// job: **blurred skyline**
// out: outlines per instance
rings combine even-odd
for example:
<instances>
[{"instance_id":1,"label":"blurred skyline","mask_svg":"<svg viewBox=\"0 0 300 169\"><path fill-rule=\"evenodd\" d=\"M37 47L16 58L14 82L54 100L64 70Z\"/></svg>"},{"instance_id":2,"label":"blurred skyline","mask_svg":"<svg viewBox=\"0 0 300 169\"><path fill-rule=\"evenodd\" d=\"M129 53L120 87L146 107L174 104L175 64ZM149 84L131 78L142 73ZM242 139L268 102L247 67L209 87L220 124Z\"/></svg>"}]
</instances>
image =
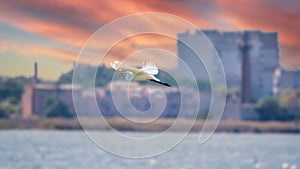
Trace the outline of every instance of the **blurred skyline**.
<instances>
[{"instance_id":1,"label":"blurred skyline","mask_svg":"<svg viewBox=\"0 0 300 169\"><path fill-rule=\"evenodd\" d=\"M172 14L183 18L191 22L201 29L216 29L222 31L257 30L268 31L274 31L279 33L280 52L281 62L285 67L296 68L300 68L300 24L298 21L300 17L300 12L298 9L300 2L295 0L279 1L281 0L267 0L263 1L255 0L246 0L242 1L234 0L229 1L221 0L215 0L211 1L205 0L193 0L189 1L177 0L128 1L97 1L95 0L84 2L78 0L54 1L28 0L23 1L11 0L2 0L0 3L0 75L11 76L16 76L20 75L31 76L33 73L33 62L37 61L39 64L39 76L46 79L55 79L62 73L67 71L71 68L86 40L96 31L102 26L120 17L139 12L160 12ZM176 41L169 38L163 38L153 35L147 35L144 37L136 37L128 39L119 44L110 51L115 58L111 58L111 60L126 56L142 47L155 47L170 50L176 54ZM164 29L164 25L149 21L149 25L138 25L141 27L145 26ZM119 27L118 32L126 31ZM102 46L101 41L98 46Z\"/></svg>"}]
</instances>

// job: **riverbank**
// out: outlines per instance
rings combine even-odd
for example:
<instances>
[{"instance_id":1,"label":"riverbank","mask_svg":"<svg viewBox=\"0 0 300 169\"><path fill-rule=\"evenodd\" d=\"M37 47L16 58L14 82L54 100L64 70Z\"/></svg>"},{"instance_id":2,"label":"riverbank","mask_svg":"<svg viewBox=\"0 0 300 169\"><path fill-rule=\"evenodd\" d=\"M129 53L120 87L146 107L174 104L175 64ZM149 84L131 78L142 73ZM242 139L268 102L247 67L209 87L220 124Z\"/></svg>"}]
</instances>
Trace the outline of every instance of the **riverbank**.
<instances>
[{"instance_id":1,"label":"riverbank","mask_svg":"<svg viewBox=\"0 0 300 169\"><path fill-rule=\"evenodd\" d=\"M105 123L109 122L110 126L117 130L126 131L160 132L169 129L176 132L185 131L189 129L191 125L194 121L190 119L182 119L177 121L178 125L171 127L175 119L158 119L153 122L149 123L133 123L125 119L119 118L112 118L107 120L107 122L96 119L88 118L80 119L80 121L84 126L85 129L96 130L113 130ZM216 132L233 132L237 133L241 132L264 133L300 133L300 123L290 122L278 122L274 121L268 122L246 121L221 121L216 129ZM63 119L59 118L45 119L36 118L34 119L0 119L0 130L11 129L36 129L43 130L41 129L58 130L82 130L82 127L77 119ZM204 120L196 120L191 130L193 132L200 132L204 124ZM214 122L208 121L208 125L212 126Z\"/></svg>"}]
</instances>

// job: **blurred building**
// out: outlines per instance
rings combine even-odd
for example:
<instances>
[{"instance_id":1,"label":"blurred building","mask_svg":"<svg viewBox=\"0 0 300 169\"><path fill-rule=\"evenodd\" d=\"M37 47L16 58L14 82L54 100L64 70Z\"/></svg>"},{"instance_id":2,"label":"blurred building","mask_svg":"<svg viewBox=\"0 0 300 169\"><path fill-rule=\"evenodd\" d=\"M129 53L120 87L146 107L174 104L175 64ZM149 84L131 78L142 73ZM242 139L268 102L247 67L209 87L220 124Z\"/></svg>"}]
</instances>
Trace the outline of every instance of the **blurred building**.
<instances>
[{"instance_id":1,"label":"blurred building","mask_svg":"<svg viewBox=\"0 0 300 169\"><path fill-rule=\"evenodd\" d=\"M21 113L24 118L30 117L33 116L45 116L45 110L48 108L47 105L50 100L53 99L60 101L61 101L69 108L69 112L75 115L75 112L73 104L72 93L72 87L74 90L75 95L76 94L81 92L81 90L79 86L72 86L72 84L65 85L61 85L46 83L42 83L40 79L38 77L38 64L36 61L34 64L34 74L32 78L31 82L25 85L23 93L21 97Z\"/></svg>"},{"instance_id":2,"label":"blurred building","mask_svg":"<svg viewBox=\"0 0 300 169\"><path fill-rule=\"evenodd\" d=\"M278 36L276 32L246 31L226 32L222 32L214 30L204 30L201 32L196 30L195 34L191 34L187 31L184 33L179 33L177 42L179 62L179 69L184 67L185 64L191 69L198 80L203 81L209 81L208 74L202 62L189 47L190 45L197 50L205 50L205 46L203 43L203 38L209 38L216 50L224 67L228 88L234 91L227 95L227 100L222 120L257 119L258 117L254 110L257 102L267 97L272 95L274 91L286 88L294 88L300 86L299 72L282 71L280 78L274 78L274 72L279 66ZM78 109L81 110L79 116L98 116L99 109L104 117L122 116L114 104L111 91L116 91L122 97L128 96L132 105L139 111L146 111L152 106L162 104L162 100L165 96L167 101L166 107L159 117L177 117L182 106L191 107L184 112L184 117L193 117L196 113L209 111L211 99L211 91L200 91L200 106L198 111L193 106L197 100L195 93L196 89L186 88L183 93L177 87L167 88L159 86L141 85L136 83L132 83L129 89L127 83L118 82L109 85L105 88L87 89L76 87L76 97L80 97L82 101L76 104ZM39 83L38 74L38 66L35 62L33 83L26 85L24 91L22 98L22 113L24 117L28 117L32 115L41 115L46 105L47 99L54 97L58 98L69 106L70 112L75 113L72 96L72 85L59 85ZM207 63L212 67L213 73L220 73L220 68L214 65L214 61ZM129 103L120 101L119 105L124 110L129 109ZM151 94L157 89L161 90L166 95L162 97L159 93ZM131 111L127 111L125 115L134 116L138 115ZM182 95L189 96L190 99L181 101ZM159 107L154 107L153 112L158 111ZM150 113L145 115L145 117L155 115ZM149 98L152 98L151 102L151 106ZM115 89L111 90L112 86Z\"/></svg>"},{"instance_id":3,"label":"blurred building","mask_svg":"<svg viewBox=\"0 0 300 169\"><path fill-rule=\"evenodd\" d=\"M279 92L285 89L293 89L300 88L300 70L287 70L283 68L282 68L278 76L278 84L277 84Z\"/></svg>"},{"instance_id":4,"label":"blurred building","mask_svg":"<svg viewBox=\"0 0 300 169\"><path fill-rule=\"evenodd\" d=\"M97 116L112 117L123 116L132 117L136 117L138 116L144 118L150 117L171 118L176 118L179 114L181 107L185 107L182 117L196 117L197 113L194 106L196 99L191 99L196 96L194 90L190 89L186 89L182 94L177 87L171 88L143 85L131 83L132 86L128 89L127 82L114 82L114 88L116 89L111 90L111 84L105 88L85 89L73 86L73 94L76 94L77 100L76 104L77 116L95 117ZM40 84L29 84L25 86L23 95L22 96L22 116L25 118L33 116L45 116L45 110L48 109L47 101L54 98L59 100L69 107L69 112L76 115L72 94L72 85L64 85L44 84L38 83ZM146 111L151 108L151 111L147 113L141 113L137 114L129 108L132 107L141 112ZM113 100L112 91L116 91L116 97L122 97L118 100ZM186 95L189 99L181 101L181 94ZM160 107L163 102L165 98L166 103L161 112ZM130 102L126 102L127 97L129 98ZM155 91L159 89L162 93ZM116 101L119 109L116 108ZM123 112L119 112L120 109ZM152 106L150 103L151 100Z\"/></svg>"},{"instance_id":5,"label":"blurred building","mask_svg":"<svg viewBox=\"0 0 300 169\"><path fill-rule=\"evenodd\" d=\"M201 39L204 38L203 33L212 42L220 58L223 65L226 77L227 85L230 88L241 88L243 102L249 102L252 100L259 100L271 95L272 95L274 70L279 67L279 59L278 36L276 32L247 31L239 32L221 32L214 30L201 30L203 31L196 30L195 34L190 34L188 30L187 32L178 34L178 40L177 44L178 50L178 57L186 63L191 69L197 78L204 81L209 81L208 75L203 64L196 54L189 48L189 45L199 45L200 50ZM180 63L178 66L183 67Z\"/></svg>"},{"instance_id":6,"label":"blurred building","mask_svg":"<svg viewBox=\"0 0 300 169\"><path fill-rule=\"evenodd\" d=\"M194 107L188 105L195 105L195 99L189 99L181 102L181 94L186 94L189 98L193 98L195 94L194 90L186 89L184 93L179 92L179 89L175 87L169 88L157 86L145 85L141 85L137 83L130 83L130 86L128 86L128 82L124 82L123 81L110 83L106 88L96 88L96 95L94 95L92 91L86 90L82 91L82 100L77 107L78 112L81 113L80 116L94 116L114 117L121 116L143 118L153 117L168 118L176 118L179 114L181 106L186 108L183 113L183 117L195 117L198 112L193 110ZM96 96L97 106L93 106L94 102ZM165 100L165 106L161 109L162 103L163 105Z\"/></svg>"},{"instance_id":7,"label":"blurred building","mask_svg":"<svg viewBox=\"0 0 300 169\"><path fill-rule=\"evenodd\" d=\"M196 30L195 34L190 34L188 30L187 32L178 34L178 40L177 44L178 48L178 57L188 65L198 79L205 81L210 81L204 65L198 57L189 47L190 45L194 48L198 45L199 50L205 50L203 42L203 38L208 38L214 46L219 56L224 68L228 88L232 88L237 89L237 95L239 95L238 104L232 104L232 101L227 102L225 109L229 106L233 112L255 112L247 109L252 108L256 106L249 106L249 104L253 104L269 96L273 95L274 86L273 82L275 70L279 67L279 59L278 36L276 32L247 31L223 32L212 30L201 30L203 31ZM179 69L184 66L178 62ZM219 70L214 70L214 68L212 73L218 73ZM257 117L254 115L247 115L247 117ZM217 67L213 65L209 65L207 66ZM203 58L207 56L199 56ZM242 108L244 104L246 108ZM231 116L236 118L236 115ZM237 109L233 109L234 106Z\"/></svg>"},{"instance_id":8,"label":"blurred building","mask_svg":"<svg viewBox=\"0 0 300 169\"><path fill-rule=\"evenodd\" d=\"M181 108L185 107L182 117L195 117L199 111L195 111L195 106L193 106L197 101L194 89L186 88L181 93L177 87L170 87L172 88L161 86L141 85L137 83L131 83L128 88L128 82L119 81L111 83L106 87L102 88L85 88L70 84L66 84L60 85L52 83L43 83L38 78L38 66L36 62L34 65L34 74L33 79L29 84L25 85L21 100L22 108L21 106L22 116L25 118L36 116L46 116L45 110L49 109L49 101L54 99L55 100L64 103L68 108L69 113L75 115L82 116L93 117L100 116L100 111L102 116L107 117L113 117L125 115L129 117L141 117L145 118L150 117L172 118L178 116ZM181 101L181 95L185 95L188 99ZM115 97L119 98L119 100L113 100L113 93ZM134 107L138 112L132 111L131 107ZM165 102L166 103L162 109L159 107ZM151 111L147 113L140 113L148 110L151 109ZM126 98L128 98L130 102L126 102ZM76 104L76 111L75 110L74 104ZM74 101L73 97L77 98ZM118 104L118 110L116 104Z\"/></svg>"},{"instance_id":9,"label":"blurred building","mask_svg":"<svg viewBox=\"0 0 300 169\"><path fill-rule=\"evenodd\" d=\"M22 109L22 116L26 118L32 116L45 116L45 110L50 107L47 107L48 102L52 99L55 99L63 102L69 108L69 112L75 115L75 112L73 104L72 93L72 85L61 85L49 84L35 83L33 84L29 84L25 85L23 94L21 99ZM76 92L80 92L80 88L78 87L74 87L75 94Z\"/></svg>"},{"instance_id":10,"label":"blurred building","mask_svg":"<svg viewBox=\"0 0 300 169\"><path fill-rule=\"evenodd\" d=\"M182 61L188 65L188 66L193 72L197 78L203 81L209 81L208 74L204 65L199 58L204 58L209 56L198 56L189 48L193 46L193 49L198 49L203 51L206 50L202 41L207 37L211 41L215 48L223 64L225 71L227 82L228 87L239 87L241 80L241 54L239 46L241 40L242 32L221 32L214 30L201 30L203 31L196 30L195 34L190 34L188 30L184 33L178 33L177 52L178 56ZM178 67L183 67L183 65L179 63ZM215 68L215 65L207 65Z\"/></svg>"}]
</instances>

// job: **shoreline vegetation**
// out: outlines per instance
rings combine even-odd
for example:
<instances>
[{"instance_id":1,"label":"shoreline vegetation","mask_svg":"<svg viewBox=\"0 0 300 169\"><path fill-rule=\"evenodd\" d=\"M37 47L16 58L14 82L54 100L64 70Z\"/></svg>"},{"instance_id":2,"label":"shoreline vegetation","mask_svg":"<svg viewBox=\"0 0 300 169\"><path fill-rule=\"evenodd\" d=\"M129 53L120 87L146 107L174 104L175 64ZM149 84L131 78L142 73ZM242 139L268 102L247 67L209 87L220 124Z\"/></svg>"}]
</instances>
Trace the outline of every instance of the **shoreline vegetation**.
<instances>
[{"instance_id":1,"label":"shoreline vegetation","mask_svg":"<svg viewBox=\"0 0 300 169\"><path fill-rule=\"evenodd\" d=\"M176 125L173 125L176 119L157 119L152 122L148 123L134 123L122 118L114 118L106 119L106 121L98 119L92 118L80 118L80 124L77 118L70 119L56 118L39 118L25 119L18 118L14 119L0 119L0 130L19 129L57 130L82 130L81 124L84 124L85 129L93 130L108 131L113 128L119 131L153 132L161 132L170 129L170 131L179 132L188 131L195 120L192 119L181 119L176 121ZM216 132L248 133L300 133L300 122L290 121L291 122L268 121L269 122L249 121L221 121L217 127ZM203 120L196 120L193 126L190 131L193 132L197 132L201 131L205 121ZM215 122L207 120L208 128ZM143 119L144 121L149 119ZM111 127L108 126L108 122L109 124Z\"/></svg>"}]
</instances>

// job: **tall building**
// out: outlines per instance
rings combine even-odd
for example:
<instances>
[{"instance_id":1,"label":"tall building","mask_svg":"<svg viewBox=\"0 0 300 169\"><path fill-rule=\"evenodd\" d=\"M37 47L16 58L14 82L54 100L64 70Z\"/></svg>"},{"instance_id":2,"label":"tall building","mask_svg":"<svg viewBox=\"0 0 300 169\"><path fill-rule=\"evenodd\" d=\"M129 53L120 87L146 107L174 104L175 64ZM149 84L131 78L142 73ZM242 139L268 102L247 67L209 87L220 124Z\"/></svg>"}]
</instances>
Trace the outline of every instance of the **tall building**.
<instances>
[{"instance_id":1,"label":"tall building","mask_svg":"<svg viewBox=\"0 0 300 169\"><path fill-rule=\"evenodd\" d=\"M270 32L250 31L246 31L243 33L248 34L248 42L251 46L251 49L249 50L250 62L249 61L251 72L251 81L250 79L251 85L251 101L258 101L267 97L273 95L273 81L276 69L279 68L279 57L278 38L278 34L275 32Z\"/></svg>"},{"instance_id":2,"label":"tall building","mask_svg":"<svg viewBox=\"0 0 300 169\"><path fill-rule=\"evenodd\" d=\"M201 38L204 38L203 33L207 36L214 46L218 54L223 65L226 77L227 86L230 88L236 88L240 90L242 96L241 100L244 102L254 102L264 98L272 94L273 88L273 78L275 70L279 67L279 58L278 37L276 32L246 31L241 32L237 31L233 32L221 32L214 30L201 30L203 31L196 30L195 34L191 34L187 31L183 33L178 33L178 40L177 44L178 48L178 57L186 63L198 79L206 81L209 81L208 75L204 66L197 56L188 46L193 45L197 45L202 50L206 50L201 47ZM183 66L179 61L179 69ZM203 58L207 56L199 56ZM208 65L213 67L215 65Z\"/></svg>"},{"instance_id":3,"label":"tall building","mask_svg":"<svg viewBox=\"0 0 300 169\"><path fill-rule=\"evenodd\" d=\"M203 81L209 81L208 74L204 65L198 57L189 47L189 46L193 45L194 48L198 48L201 50L207 50L200 43L201 39L208 37L214 46L219 56L224 67L227 81L227 85L230 87L239 87L241 79L241 64L239 44L240 43L242 32L219 32L215 30L204 30L202 31L196 30L195 34L190 34L188 30L184 33L178 33L177 51L178 57L188 65L193 72L197 78ZM216 69L215 63L211 63L210 68ZM218 70L214 70L213 74L219 71ZM198 56L202 58L209 56ZM180 64L177 66L182 67L182 65ZM206 37L203 36L206 35Z\"/></svg>"}]
</instances>

